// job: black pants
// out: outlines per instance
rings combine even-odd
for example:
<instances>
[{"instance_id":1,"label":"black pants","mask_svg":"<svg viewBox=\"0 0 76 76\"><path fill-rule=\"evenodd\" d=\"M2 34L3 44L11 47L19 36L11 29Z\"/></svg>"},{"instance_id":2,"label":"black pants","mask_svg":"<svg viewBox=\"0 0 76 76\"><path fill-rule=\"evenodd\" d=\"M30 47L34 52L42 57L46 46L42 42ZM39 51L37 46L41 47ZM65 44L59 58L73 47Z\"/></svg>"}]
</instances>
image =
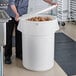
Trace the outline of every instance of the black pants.
<instances>
[{"instance_id":1,"label":"black pants","mask_svg":"<svg viewBox=\"0 0 76 76\"><path fill-rule=\"evenodd\" d=\"M14 28L15 26L15 41L16 45L15 43L16 49L16 57L22 59L22 36L21 32L17 30L18 22L15 21L13 17L11 21L10 19L10 21L6 23L6 40L5 53L5 57L11 57L12 55L12 37Z\"/></svg>"}]
</instances>

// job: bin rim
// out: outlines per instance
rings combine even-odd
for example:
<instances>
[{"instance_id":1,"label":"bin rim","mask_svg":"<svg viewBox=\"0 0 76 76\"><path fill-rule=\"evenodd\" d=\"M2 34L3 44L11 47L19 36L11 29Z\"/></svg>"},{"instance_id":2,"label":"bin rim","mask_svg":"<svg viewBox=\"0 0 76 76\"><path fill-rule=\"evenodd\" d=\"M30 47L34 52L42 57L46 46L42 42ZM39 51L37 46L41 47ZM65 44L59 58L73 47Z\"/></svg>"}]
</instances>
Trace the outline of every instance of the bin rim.
<instances>
[{"instance_id":1,"label":"bin rim","mask_svg":"<svg viewBox=\"0 0 76 76\"><path fill-rule=\"evenodd\" d=\"M23 17L20 19L24 21L25 19L25 22L36 23L40 23L51 22L58 19L57 18L57 17L53 15L47 15L43 14L45 15L40 14L42 15L32 16L35 17L39 17L37 16L46 17L50 17L52 20L46 21L29 21L25 18ZM31 16L31 18L32 18L32 17ZM52 17L53 18L51 18L51 17ZM28 17L28 19L29 19L29 18Z\"/></svg>"}]
</instances>

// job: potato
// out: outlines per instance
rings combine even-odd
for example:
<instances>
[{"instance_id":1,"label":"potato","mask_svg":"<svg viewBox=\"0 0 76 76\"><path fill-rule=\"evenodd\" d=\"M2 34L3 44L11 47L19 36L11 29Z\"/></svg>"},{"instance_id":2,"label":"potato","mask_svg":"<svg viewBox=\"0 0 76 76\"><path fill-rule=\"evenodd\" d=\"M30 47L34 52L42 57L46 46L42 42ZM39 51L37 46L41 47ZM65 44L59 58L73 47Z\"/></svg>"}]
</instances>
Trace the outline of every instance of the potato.
<instances>
[{"instance_id":1,"label":"potato","mask_svg":"<svg viewBox=\"0 0 76 76\"><path fill-rule=\"evenodd\" d=\"M53 20L49 17L33 17L29 19L26 20L31 21L46 21Z\"/></svg>"}]
</instances>

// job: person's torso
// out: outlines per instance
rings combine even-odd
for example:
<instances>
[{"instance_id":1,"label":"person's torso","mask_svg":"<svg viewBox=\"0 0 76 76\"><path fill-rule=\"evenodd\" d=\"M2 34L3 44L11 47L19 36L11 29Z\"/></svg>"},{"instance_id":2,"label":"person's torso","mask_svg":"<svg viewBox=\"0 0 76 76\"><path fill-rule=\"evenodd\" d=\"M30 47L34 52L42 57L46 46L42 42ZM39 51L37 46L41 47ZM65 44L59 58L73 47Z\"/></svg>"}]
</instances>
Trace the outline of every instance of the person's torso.
<instances>
[{"instance_id":1,"label":"person's torso","mask_svg":"<svg viewBox=\"0 0 76 76\"><path fill-rule=\"evenodd\" d=\"M17 7L19 14L22 15L28 13L35 12L41 9L46 8L49 6L48 3L47 3L42 0L14 0L16 1L15 4ZM12 8L8 7L7 12L9 15L15 17L15 15L11 9Z\"/></svg>"}]
</instances>

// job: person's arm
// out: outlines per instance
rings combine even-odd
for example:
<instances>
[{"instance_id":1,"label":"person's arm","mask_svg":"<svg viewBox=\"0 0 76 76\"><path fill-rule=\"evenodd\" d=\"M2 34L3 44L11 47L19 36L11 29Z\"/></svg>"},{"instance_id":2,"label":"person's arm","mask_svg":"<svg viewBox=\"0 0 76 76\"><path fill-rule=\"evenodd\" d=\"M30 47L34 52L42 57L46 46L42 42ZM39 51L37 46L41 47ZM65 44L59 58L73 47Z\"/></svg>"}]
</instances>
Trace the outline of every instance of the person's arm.
<instances>
[{"instance_id":1,"label":"person's arm","mask_svg":"<svg viewBox=\"0 0 76 76\"><path fill-rule=\"evenodd\" d=\"M17 9L15 5L15 0L9 0L9 4L11 8L15 15L15 20L18 21L19 16L19 12L18 14Z\"/></svg>"},{"instance_id":2,"label":"person's arm","mask_svg":"<svg viewBox=\"0 0 76 76\"><path fill-rule=\"evenodd\" d=\"M19 13L18 13L15 5L10 5L10 6L12 10L15 14L15 20L18 21L19 15Z\"/></svg>"},{"instance_id":3,"label":"person's arm","mask_svg":"<svg viewBox=\"0 0 76 76\"><path fill-rule=\"evenodd\" d=\"M53 0L42 0L44 1L52 5L58 4L51 1Z\"/></svg>"}]
</instances>

